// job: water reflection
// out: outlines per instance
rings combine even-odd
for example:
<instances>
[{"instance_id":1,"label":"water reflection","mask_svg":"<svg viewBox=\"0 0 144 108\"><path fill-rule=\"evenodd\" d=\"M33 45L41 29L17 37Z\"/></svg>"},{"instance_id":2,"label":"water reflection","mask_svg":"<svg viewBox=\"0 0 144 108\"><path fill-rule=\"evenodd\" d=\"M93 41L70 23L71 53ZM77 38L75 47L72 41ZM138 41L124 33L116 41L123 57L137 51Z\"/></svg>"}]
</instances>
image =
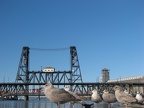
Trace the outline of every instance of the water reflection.
<instances>
[{"instance_id":1,"label":"water reflection","mask_svg":"<svg viewBox=\"0 0 144 108\"><path fill-rule=\"evenodd\" d=\"M49 101L48 100L38 101L34 100L36 101L0 101L0 108L56 108L57 107L56 104L52 103ZM67 104L63 104L62 103L61 108L69 108L69 103L65 103ZM75 104L75 107L77 108L81 108L83 107L79 107L83 105L78 104Z\"/></svg>"},{"instance_id":2,"label":"water reflection","mask_svg":"<svg viewBox=\"0 0 144 108\"><path fill-rule=\"evenodd\" d=\"M0 108L57 108L56 104L49 102L51 101L46 100L42 100L38 101L35 100L31 101L0 101ZM98 104L95 103L93 108L108 108L108 104L103 102ZM114 108L125 108L125 106L121 105L123 104L117 103L113 103L111 107ZM127 108L144 108L144 106L132 105ZM70 108L70 104L68 103L64 104L63 105L62 103L61 108ZM80 104L76 103L78 104L74 104L74 108L86 108Z\"/></svg>"}]
</instances>

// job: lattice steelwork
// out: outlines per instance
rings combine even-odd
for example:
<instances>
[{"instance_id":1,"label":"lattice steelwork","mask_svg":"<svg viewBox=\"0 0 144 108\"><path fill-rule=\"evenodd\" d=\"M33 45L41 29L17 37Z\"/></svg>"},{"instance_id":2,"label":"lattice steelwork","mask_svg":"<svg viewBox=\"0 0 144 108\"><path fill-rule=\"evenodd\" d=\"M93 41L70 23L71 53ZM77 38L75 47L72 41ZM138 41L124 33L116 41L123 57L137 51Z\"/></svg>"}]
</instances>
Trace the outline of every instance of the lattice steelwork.
<instances>
[{"instance_id":1,"label":"lattice steelwork","mask_svg":"<svg viewBox=\"0 0 144 108\"><path fill-rule=\"evenodd\" d=\"M82 78L81 73L80 66L79 64L77 51L75 46L71 46L70 49L70 64L71 68L70 71L66 71L50 72L45 72L39 71L35 72L35 71L30 72L29 69L29 56L30 50L29 52L30 48L28 47L23 47L21 56L20 60L17 74L15 82L16 81L17 83L21 82L19 83L50 83L48 82L55 83L69 83L82 82ZM25 85L26 92L27 90L28 92L28 89L33 87L30 87L29 85ZM26 96L26 100L28 100L28 96ZM34 86L33 86L34 89L36 87ZM44 50L43 49L40 49L40 50ZM48 49L44 49L45 50L47 50ZM56 50L55 48L54 50Z\"/></svg>"},{"instance_id":2,"label":"lattice steelwork","mask_svg":"<svg viewBox=\"0 0 144 108\"><path fill-rule=\"evenodd\" d=\"M53 72L43 72L41 71L37 72L31 71L33 72L29 72L29 83L50 83L48 82L53 83L70 83L70 78L69 80L71 73L71 71L67 71L59 72L61 71Z\"/></svg>"},{"instance_id":3,"label":"lattice steelwork","mask_svg":"<svg viewBox=\"0 0 144 108\"><path fill-rule=\"evenodd\" d=\"M16 82L27 83L28 83L29 79L29 49L31 48L27 47L23 47L21 56L20 60L17 74L16 78ZM29 85L25 85L24 87L26 92L27 91L29 90ZM24 100L29 100L29 96L27 95L26 94L24 98L26 99Z\"/></svg>"},{"instance_id":4,"label":"lattice steelwork","mask_svg":"<svg viewBox=\"0 0 144 108\"><path fill-rule=\"evenodd\" d=\"M68 83L82 82L82 78L81 73L80 66L79 64L77 51L75 46L71 46L70 49L70 56L71 60L70 58L71 67L70 71L64 71L52 72L54 73L50 72L44 72L40 71L36 72L35 71L31 72L29 70L29 56L30 50L29 52L30 48L28 47L23 47L21 56L19 65L17 74L16 78L16 82L29 83L40 83L38 82L47 83L49 82L54 83L66 83L70 82Z\"/></svg>"},{"instance_id":5,"label":"lattice steelwork","mask_svg":"<svg viewBox=\"0 0 144 108\"><path fill-rule=\"evenodd\" d=\"M29 49L31 48L27 47L23 47L21 56L20 60L17 74L16 79L16 80L14 81L19 82L27 83L29 78L28 79L29 74L28 76L29 66Z\"/></svg>"},{"instance_id":6,"label":"lattice steelwork","mask_svg":"<svg viewBox=\"0 0 144 108\"><path fill-rule=\"evenodd\" d=\"M72 73L71 80L72 78L72 83L79 82L83 82L82 79L81 71L80 68L80 64L79 63L77 51L75 46L71 46L70 48L71 60L71 69Z\"/></svg>"},{"instance_id":7,"label":"lattice steelwork","mask_svg":"<svg viewBox=\"0 0 144 108\"><path fill-rule=\"evenodd\" d=\"M126 89L133 92L133 93L137 92L135 91L135 87L139 87L144 88L144 83L53 83L54 86L58 85L62 86L60 85L66 85L75 87L71 90L81 96L89 96L91 95L91 91L94 89L98 89L100 93L105 89L112 90L115 85L119 85L125 88L128 88ZM41 86L45 84L46 83L0 83L0 99L2 99L6 96L28 96L26 95L31 96L44 96L44 95L40 90L40 88L26 90L25 87L25 86L29 85L30 86L36 85L37 86ZM141 93L143 93L142 91Z\"/></svg>"}]
</instances>

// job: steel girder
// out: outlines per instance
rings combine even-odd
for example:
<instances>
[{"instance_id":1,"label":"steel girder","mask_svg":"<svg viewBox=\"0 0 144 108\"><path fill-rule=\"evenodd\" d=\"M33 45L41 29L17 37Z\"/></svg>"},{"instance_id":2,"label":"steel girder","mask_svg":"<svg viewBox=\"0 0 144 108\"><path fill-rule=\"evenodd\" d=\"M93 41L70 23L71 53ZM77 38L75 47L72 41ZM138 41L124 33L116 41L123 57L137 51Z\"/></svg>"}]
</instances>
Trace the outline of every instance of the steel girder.
<instances>
[{"instance_id":1,"label":"steel girder","mask_svg":"<svg viewBox=\"0 0 144 108\"><path fill-rule=\"evenodd\" d=\"M40 72L42 71L37 72L31 71L33 72L29 72L29 79L28 83L70 83L70 77L71 71L67 71L59 72L61 71L55 72Z\"/></svg>"}]
</instances>

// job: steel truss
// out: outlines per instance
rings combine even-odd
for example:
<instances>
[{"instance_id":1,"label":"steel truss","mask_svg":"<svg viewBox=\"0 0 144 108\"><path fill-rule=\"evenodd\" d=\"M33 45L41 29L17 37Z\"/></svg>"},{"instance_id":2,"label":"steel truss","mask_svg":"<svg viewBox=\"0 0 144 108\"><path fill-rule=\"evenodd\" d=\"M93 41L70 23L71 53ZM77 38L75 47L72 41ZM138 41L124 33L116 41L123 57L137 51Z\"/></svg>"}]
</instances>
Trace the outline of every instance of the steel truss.
<instances>
[{"instance_id":1,"label":"steel truss","mask_svg":"<svg viewBox=\"0 0 144 108\"><path fill-rule=\"evenodd\" d=\"M20 59L20 60L17 73L15 82L20 83L18 82L23 83L29 83L29 85L24 85L25 91L29 91L30 87L31 88L35 89L36 88L34 84L32 88L31 85L31 83L50 83L48 82L55 83L71 83L82 82L82 77L80 68L80 64L79 63L77 51L75 46L71 46L70 49L70 67L71 65L70 71L58 72L60 71L56 72L44 72L40 71L36 72L34 71L30 72L29 69L29 58L30 48L26 46L24 48L23 46L22 53ZM27 94L25 97L26 101L27 99L28 101L29 97ZM72 90L72 85L71 88ZM40 50L42 50L41 48ZM46 50L45 48L44 50Z\"/></svg>"},{"instance_id":2,"label":"steel truss","mask_svg":"<svg viewBox=\"0 0 144 108\"><path fill-rule=\"evenodd\" d=\"M37 72L31 71L33 72L28 72L29 74L29 79L28 83L70 83L71 82L70 77L70 76L72 72L71 71L67 71L61 72L60 71L54 72L48 73L50 72L43 72L39 71Z\"/></svg>"},{"instance_id":3,"label":"steel truss","mask_svg":"<svg viewBox=\"0 0 144 108\"><path fill-rule=\"evenodd\" d=\"M91 95L91 91L95 89L97 89L99 93L103 93L101 92L105 89L109 89L108 90L113 92L113 88L115 85L119 85L123 87L128 89L129 91L133 91L133 88L136 87L143 87L144 90L144 83L53 83L54 86L61 86L62 89L65 86L71 86L75 87L71 90L81 96L89 96ZM37 88L38 92L35 92L31 93L30 90L28 90L24 87L29 86L37 86L37 87L45 85L45 83L0 83L0 95L2 99L5 96L28 96L26 95L33 96L41 96L45 95L40 91L40 88Z\"/></svg>"},{"instance_id":4,"label":"steel truss","mask_svg":"<svg viewBox=\"0 0 144 108\"><path fill-rule=\"evenodd\" d=\"M50 82L55 83L61 83L66 82L64 83L70 82L68 83L82 82L82 77L80 68L80 64L79 64L77 51L75 46L71 46L70 49L70 63L71 67L70 71L58 72L60 71L56 72L50 73L52 72L45 73L41 71L36 72L34 71L30 72L29 69L29 56L30 50L29 52L30 48L28 47L23 47L21 56L20 60L17 74L15 82L30 83L32 82L30 81L37 81L32 83L37 83L41 82L46 83Z\"/></svg>"}]
</instances>

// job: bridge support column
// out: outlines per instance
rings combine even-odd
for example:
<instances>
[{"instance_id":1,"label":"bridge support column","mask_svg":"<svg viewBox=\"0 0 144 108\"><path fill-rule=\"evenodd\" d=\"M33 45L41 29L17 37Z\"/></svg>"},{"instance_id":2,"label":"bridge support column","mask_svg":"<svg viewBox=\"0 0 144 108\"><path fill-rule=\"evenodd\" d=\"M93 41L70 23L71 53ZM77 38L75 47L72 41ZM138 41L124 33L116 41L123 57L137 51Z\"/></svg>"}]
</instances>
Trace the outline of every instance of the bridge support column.
<instances>
[{"instance_id":1,"label":"bridge support column","mask_svg":"<svg viewBox=\"0 0 144 108\"><path fill-rule=\"evenodd\" d=\"M25 96L24 97L24 101L28 101L29 100L29 96L27 95Z\"/></svg>"}]
</instances>

